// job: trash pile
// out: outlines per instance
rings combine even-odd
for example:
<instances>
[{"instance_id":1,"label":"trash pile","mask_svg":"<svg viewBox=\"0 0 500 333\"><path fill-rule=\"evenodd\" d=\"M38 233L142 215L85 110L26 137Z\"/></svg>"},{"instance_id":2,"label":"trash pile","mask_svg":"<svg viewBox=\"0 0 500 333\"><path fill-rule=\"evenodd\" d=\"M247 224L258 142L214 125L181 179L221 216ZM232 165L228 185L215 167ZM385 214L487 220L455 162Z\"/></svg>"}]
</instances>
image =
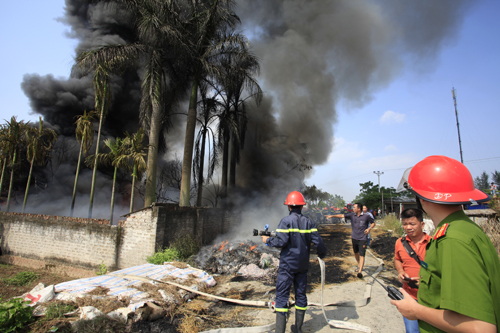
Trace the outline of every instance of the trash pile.
<instances>
[{"instance_id":1,"label":"trash pile","mask_svg":"<svg viewBox=\"0 0 500 333\"><path fill-rule=\"evenodd\" d=\"M264 284L275 285L278 271L280 250L267 246L262 243L258 244L252 241L236 241L230 242L226 240L211 246L204 247L193 259L197 267L212 274L227 275L234 275L248 278L249 279L262 281Z\"/></svg>"},{"instance_id":2,"label":"trash pile","mask_svg":"<svg viewBox=\"0 0 500 333\"><path fill-rule=\"evenodd\" d=\"M174 263L165 263L165 265L146 264L125 269L96 277L86 278L66 282L46 287L42 282L28 293L22 296L26 301L31 301L30 306L34 307L33 316L44 316L47 310L46 303L52 300L75 303L79 305L77 310L66 315L77 317L82 320L89 320L104 314L123 323L145 320L152 321L165 317L167 311L182 303L194 298L196 294L167 284L156 282L151 280L176 282L197 291L202 288L215 286L216 282L213 277L205 272L187 265L183 268L176 267ZM82 304L92 304L96 306L79 306Z\"/></svg>"}]
</instances>

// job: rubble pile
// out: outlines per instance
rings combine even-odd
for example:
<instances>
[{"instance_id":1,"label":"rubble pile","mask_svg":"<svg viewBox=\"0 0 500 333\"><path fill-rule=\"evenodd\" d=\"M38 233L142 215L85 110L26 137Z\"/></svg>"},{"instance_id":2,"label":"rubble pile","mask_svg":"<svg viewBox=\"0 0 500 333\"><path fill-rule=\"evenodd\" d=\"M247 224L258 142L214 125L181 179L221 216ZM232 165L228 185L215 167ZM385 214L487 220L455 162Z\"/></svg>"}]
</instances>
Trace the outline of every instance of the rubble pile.
<instances>
[{"instance_id":1,"label":"rubble pile","mask_svg":"<svg viewBox=\"0 0 500 333\"><path fill-rule=\"evenodd\" d=\"M204 247L194 258L196 266L212 274L229 275L237 275L263 281L264 283L275 284L279 265L279 250L275 248L269 247L261 243L258 244L252 241L236 241L230 242L226 240L211 246Z\"/></svg>"}]
</instances>

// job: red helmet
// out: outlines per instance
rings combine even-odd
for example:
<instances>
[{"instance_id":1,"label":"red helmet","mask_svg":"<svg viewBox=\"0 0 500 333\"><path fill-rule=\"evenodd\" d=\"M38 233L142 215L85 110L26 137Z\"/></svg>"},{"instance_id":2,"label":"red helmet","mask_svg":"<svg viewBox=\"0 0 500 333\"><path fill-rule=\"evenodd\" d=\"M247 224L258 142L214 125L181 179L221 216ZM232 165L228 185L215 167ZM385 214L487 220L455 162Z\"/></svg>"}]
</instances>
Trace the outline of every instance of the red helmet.
<instances>
[{"instance_id":1,"label":"red helmet","mask_svg":"<svg viewBox=\"0 0 500 333\"><path fill-rule=\"evenodd\" d=\"M293 206L302 206L306 204L303 196L300 192L296 191L292 191L287 197L285 203L284 201L284 205Z\"/></svg>"},{"instance_id":2,"label":"red helmet","mask_svg":"<svg viewBox=\"0 0 500 333\"><path fill-rule=\"evenodd\" d=\"M407 188L413 192L420 198L430 202L454 205L476 203L482 202L490 200L489 195L475 188L472 176L466 166L454 159L444 156L435 155L427 157L415 165L411 170L408 177Z\"/></svg>"},{"instance_id":3,"label":"red helmet","mask_svg":"<svg viewBox=\"0 0 500 333\"><path fill-rule=\"evenodd\" d=\"M327 210L327 207L325 207L324 210Z\"/></svg>"}]
</instances>

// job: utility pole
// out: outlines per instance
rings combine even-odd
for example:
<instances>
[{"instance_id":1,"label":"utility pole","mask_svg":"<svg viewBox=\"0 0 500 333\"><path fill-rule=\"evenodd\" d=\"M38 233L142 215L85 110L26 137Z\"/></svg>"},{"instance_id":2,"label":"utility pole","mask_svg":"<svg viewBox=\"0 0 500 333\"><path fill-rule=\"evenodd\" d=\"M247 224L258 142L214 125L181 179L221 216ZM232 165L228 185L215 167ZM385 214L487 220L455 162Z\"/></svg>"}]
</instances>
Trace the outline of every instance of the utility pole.
<instances>
[{"instance_id":1,"label":"utility pole","mask_svg":"<svg viewBox=\"0 0 500 333\"><path fill-rule=\"evenodd\" d=\"M380 176L384 174L384 172L378 171L374 171L372 172L378 176L378 183L379 193L381 192L380 181ZM382 215L381 217L385 216L384 215L384 208L383 195L383 191L382 193Z\"/></svg>"},{"instance_id":2,"label":"utility pole","mask_svg":"<svg viewBox=\"0 0 500 333\"><path fill-rule=\"evenodd\" d=\"M460 152L461 162L463 165L463 157L462 152L461 139L459 125L458 112L456 96L456 90L453 86L452 90L452 94L454 102L456 119L457 124L458 136Z\"/></svg>"}]
</instances>

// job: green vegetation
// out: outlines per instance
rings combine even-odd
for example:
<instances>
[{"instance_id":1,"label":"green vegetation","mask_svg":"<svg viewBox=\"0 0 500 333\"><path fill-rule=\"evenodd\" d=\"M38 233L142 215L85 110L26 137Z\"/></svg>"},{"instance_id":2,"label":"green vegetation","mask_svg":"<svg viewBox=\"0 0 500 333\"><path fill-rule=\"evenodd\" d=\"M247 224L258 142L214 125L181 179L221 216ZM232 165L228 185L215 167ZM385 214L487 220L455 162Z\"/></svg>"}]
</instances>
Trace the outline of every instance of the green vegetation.
<instances>
[{"instance_id":1,"label":"green vegetation","mask_svg":"<svg viewBox=\"0 0 500 333\"><path fill-rule=\"evenodd\" d=\"M374 209L378 207L382 207L382 194L384 199L399 197L406 197L409 192L407 191L397 193L395 189L391 187L387 188L382 186L379 192L379 186L370 181L358 184L361 186L360 193L354 200L353 203L359 202L365 205L370 209Z\"/></svg>"},{"instance_id":2,"label":"green vegetation","mask_svg":"<svg viewBox=\"0 0 500 333\"><path fill-rule=\"evenodd\" d=\"M182 261L188 261L191 256L197 253L200 249L201 245L192 235L186 234L175 239L171 243L169 247L161 251L156 252L153 256L148 257L147 260L150 263L160 265L165 262L177 260Z\"/></svg>"},{"instance_id":3,"label":"green vegetation","mask_svg":"<svg viewBox=\"0 0 500 333\"><path fill-rule=\"evenodd\" d=\"M333 206L337 208L345 208L346 203L342 196L335 194L333 195L318 188L314 185L310 186L306 186L301 191L305 198L307 203L309 204L308 208L316 208L316 207L320 208L329 207Z\"/></svg>"},{"instance_id":4,"label":"green vegetation","mask_svg":"<svg viewBox=\"0 0 500 333\"><path fill-rule=\"evenodd\" d=\"M49 321L55 319L63 318L65 313L71 312L77 308L78 307L74 304L56 303L51 303L47 308L45 316L40 320L45 321Z\"/></svg>"},{"instance_id":5,"label":"green vegetation","mask_svg":"<svg viewBox=\"0 0 500 333\"><path fill-rule=\"evenodd\" d=\"M40 277L39 275L33 272L29 271L24 271L26 272L21 272L17 273L14 277L10 278L5 278L4 281L8 286L10 285L21 286L25 286L32 282L36 280Z\"/></svg>"},{"instance_id":6,"label":"green vegetation","mask_svg":"<svg viewBox=\"0 0 500 333\"><path fill-rule=\"evenodd\" d=\"M26 324L33 320L32 313L32 307L26 306L30 303L19 298L17 299L13 299L7 302L0 303L0 325L2 332L7 333L12 332L16 332Z\"/></svg>"},{"instance_id":7,"label":"green vegetation","mask_svg":"<svg viewBox=\"0 0 500 333\"><path fill-rule=\"evenodd\" d=\"M388 215L381 219L382 220L377 220L377 225L380 229L388 231L392 231L392 233L396 236L401 237L404 233L404 231L402 225L400 221L396 216L392 215Z\"/></svg>"},{"instance_id":8,"label":"green vegetation","mask_svg":"<svg viewBox=\"0 0 500 333\"><path fill-rule=\"evenodd\" d=\"M105 266L104 261L101 261L103 262L99 265L99 269L96 273L96 275L103 275L107 274L108 270L106 264Z\"/></svg>"}]
</instances>

